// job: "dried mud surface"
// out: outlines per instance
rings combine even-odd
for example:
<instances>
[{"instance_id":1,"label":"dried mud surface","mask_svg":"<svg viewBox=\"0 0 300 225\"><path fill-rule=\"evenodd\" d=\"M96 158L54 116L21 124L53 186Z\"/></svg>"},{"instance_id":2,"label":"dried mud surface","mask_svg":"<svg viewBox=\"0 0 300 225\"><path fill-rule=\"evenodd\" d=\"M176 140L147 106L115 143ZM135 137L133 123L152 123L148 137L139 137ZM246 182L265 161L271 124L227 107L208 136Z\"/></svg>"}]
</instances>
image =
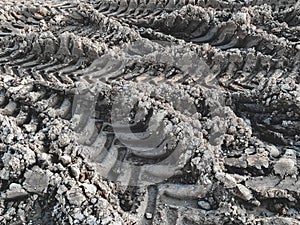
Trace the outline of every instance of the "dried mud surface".
<instances>
[{"instance_id":1,"label":"dried mud surface","mask_svg":"<svg viewBox=\"0 0 300 225\"><path fill-rule=\"evenodd\" d=\"M278 1L264 0L143 0L33 1L1 0L0 8L0 224L7 225L69 224L192 225L300 225L300 84L300 2L295 0Z\"/></svg>"}]
</instances>

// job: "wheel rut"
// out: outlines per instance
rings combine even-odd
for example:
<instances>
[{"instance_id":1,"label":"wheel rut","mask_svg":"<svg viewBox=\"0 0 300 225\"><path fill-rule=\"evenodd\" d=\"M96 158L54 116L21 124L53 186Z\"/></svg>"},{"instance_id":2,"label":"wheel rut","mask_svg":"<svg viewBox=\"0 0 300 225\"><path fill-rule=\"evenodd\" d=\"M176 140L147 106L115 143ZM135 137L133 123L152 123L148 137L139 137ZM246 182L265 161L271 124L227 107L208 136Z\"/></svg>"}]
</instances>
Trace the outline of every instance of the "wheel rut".
<instances>
[{"instance_id":1,"label":"wheel rut","mask_svg":"<svg viewBox=\"0 0 300 225\"><path fill-rule=\"evenodd\" d=\"M298 179L300 143L299 34L299 2L290 0L277 2L256 0L246 1L200 0L150 0L30 1L25 3L17 0L0 2L0 190L0 224L13 224L48 221L52 224L133 224L147 225L244 224L299 224L299 183Z\"/></svg>"}]
</instances>

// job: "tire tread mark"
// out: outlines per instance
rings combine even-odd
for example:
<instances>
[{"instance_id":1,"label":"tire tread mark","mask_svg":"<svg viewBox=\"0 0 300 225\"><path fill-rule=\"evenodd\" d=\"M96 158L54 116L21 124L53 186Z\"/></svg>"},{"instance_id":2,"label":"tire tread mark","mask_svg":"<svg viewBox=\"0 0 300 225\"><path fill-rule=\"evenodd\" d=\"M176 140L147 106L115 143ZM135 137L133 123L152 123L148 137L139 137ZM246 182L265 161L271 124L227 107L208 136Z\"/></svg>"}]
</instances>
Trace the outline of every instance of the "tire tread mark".
<instances>
[{"instance_id":1,"label":"tire tread mark","mask_svg":"<svg viewBox=\"0 0 300 225\"><path fill-rule=\"evenodd\" d=\"M75 72L86 66L86 62L93 60L101 54L101 51L105 51L105 45L99 46L85 40L85 38L79 38L75 35L67 33L63 34L57 39L43 39L38 37L43 37L44 34L38 35L34 33L20 39L28 43L24 46L19 44L19 38L15 37L15 45L3 54L0 60L3 68L6 72L20 76L20 74L34 76L34 79L39 79L51 82L58 82L62 84L72 83L73 79L69 78L70 72ZM43 44L37 41L38 39L46 41ZM81 42L85 44L76 45L74 42ZM35 40L32 44L31 40ZM7 65L3 67L3 63ZM73 44L68 44L73 41ZM51 38L51 35L47 36ZM32 34L34 38L31 37ZM10 61L8 64L6 62Z\"/></svg>"}]
</instances>

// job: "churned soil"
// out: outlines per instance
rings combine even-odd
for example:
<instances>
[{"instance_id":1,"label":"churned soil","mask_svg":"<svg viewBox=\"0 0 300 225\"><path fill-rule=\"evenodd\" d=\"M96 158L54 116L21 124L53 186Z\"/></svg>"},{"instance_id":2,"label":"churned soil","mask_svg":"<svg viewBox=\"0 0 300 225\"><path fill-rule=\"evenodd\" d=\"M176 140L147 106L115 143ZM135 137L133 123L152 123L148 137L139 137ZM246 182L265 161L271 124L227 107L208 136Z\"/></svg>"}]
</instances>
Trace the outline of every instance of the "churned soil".
<instances>
[{"instance_id":1,"label":"churned soil","mask_svg":"<svg viewBox=\"0 0 300 225\"><path fill-rule=\"evenodd\" d=\"M300 74L300 2L295 0L111 0L65 1L36 0L0 0L0 225L46 225L100 224L123 225L293 225L300 224Z\"/></svg>"}]
</instances>

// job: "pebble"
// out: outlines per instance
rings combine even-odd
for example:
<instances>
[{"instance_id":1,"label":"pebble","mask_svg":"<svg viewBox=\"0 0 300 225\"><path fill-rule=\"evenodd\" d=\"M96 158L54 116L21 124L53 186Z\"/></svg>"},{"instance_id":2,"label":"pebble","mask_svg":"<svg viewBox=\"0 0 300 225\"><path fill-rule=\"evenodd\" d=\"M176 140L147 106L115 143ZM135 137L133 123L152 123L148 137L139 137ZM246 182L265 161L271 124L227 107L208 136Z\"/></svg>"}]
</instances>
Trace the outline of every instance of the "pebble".
<instances>
[{"instance_id":1,"label":"pebble","mask_svg":"<svg viewBox=\"0 0 300 225\"><path fill-rule=\"evenodd\" d=\"M97 198L92 198L91 201L92 204L96 204L97 202Z\"/></svg>"},{"instance_id":2,"label":"pebble","mask_svg":"<svg viewBox=\"0 0 300 225\"><path fill-rule=\"evenodd\" d=\"M5 75L3 79L4 83L10 82L8 81L14 80L14 77L10 76L11 75L6 75L6 77Z\"/></svg>"},{"instance_id":3,"label":"pebble","mask_svg":"<svg viewBox=\"0 0 300 225\"><path fill-rule=\"evenodd\" d=\"M71 157L67 155L64 155L60 157L60 162L61 160L62 164L66 166L67 165L71 163Z\"/></svg>"},{"instance_id":4,"label":"pebble","mask_svg":"<svg viewBox=\"0 0 300 225\"><path fill-rule=\"evenodd\" d=\"M291 175L295 173L296 173L297 168L295 164L294 160L286 158L280 158L276 163L274 166L274 172L282 177L286 176L287 175Z\"/></svg>"},{"instance_id":5,"label":"pebble","mask_svg":"<svg viewBox=\"0 0 300 225\"><path fill-rule=\"evenodd\" d=\"M67 197L70 203L70 204L74 205L81 206L84 201L86 200L85 196L81 193L80 194L81 189L79 188L73 188L67 192Z\"/></svg>"},{"instance_id":6,"label":"pebble","mask_svg":"<svg viewBox=\"0 0 300 225\"><path fill-rule=\"evenodd\" d=\"M80 174L80 170L77 165L73 165L70 167L72 175L77 179L79 178Z\"/></svg>"},{"instance_id":7,"label":"pebble","mask_svg":"<svg viewBox=\"0 0 300 225\"><path fill-rule=\"evenodd\" d=\"M85 218L83 214L79 212L77 213L73 216L73 217L78 220L81 221Z\"/></svg>"},{"instance_id":8,"label":"pebble","mask_svg":"<svg viewBox=\"0 0 300 225\"><path fill-rule=\"evenodd\" d=\"M237 188L239 193L238 192L239 197L240 197L245 200L248 201L253 198L252 192L246 187L245 186L241 184L237 184Z\"/></svg>"},{"instance_id":9,"label":"pebble","mask_svg":"<svg viewBox=\"0 0 300 225\"><path fill-rule=\"evenodd\" d=\"M211 205L206 201L198 201L198 206L203 209L208 210L212 209L211 208Z\"/></svg>"},{"instance_id":10,"label":"pebble","mask_svg":"<svg viewBox=\"0 0 300 225\"><path fill-rule=\"evenodd\" d=\"M82 185L84 188L85 192L87 195L92 197L92 196L96 194L97 188L95 185L86 183L83 183Z\"/></svg>"},{"instance_id":11,"label":"pebble","mask_svg":"<svg viewBox=\"0 0 300 225\"><path fill-rule=\"evenodd\" d=\"M2 194L2 197L9 199L17 198L27 196L28 194L23 188L20 184L15 183L11 183L9 187L9 190L4 194Z\"/></svg>"},{"instance_id":12,"label":"pebble","mask_svg":"<svg viewBox=\"0 0 300 225\"><path fill-rule=\"evenodd\" d=\"M39 168L35 168L32 170L28 170L30 171L25 172L24 177L26 178L23 186L28 192L43 193L46 189L49 183L49 177Z\"/></svg>"},{"instance_id":13,"label":"pebble","mask_svg":"<svg viewBox=\"0 0 300 225\"><path fill-rule=\"evenodd\" d=\"M267 149L269 152L270 156L274 157L275 158L279 156L280 154L280 153L277 147L273 146L274 145L269 145Z\"/></svg>"},{"instance_id":14,"label":"pebble","mask_svg":"<svg viewBox=\"0 0 300 225\"><path fill-rule=\"evenodd\" d=\"M145 216L145 218L149 220L153 218L153 215L150 213L146 213Z\"/></svg>"}]
</instances>

